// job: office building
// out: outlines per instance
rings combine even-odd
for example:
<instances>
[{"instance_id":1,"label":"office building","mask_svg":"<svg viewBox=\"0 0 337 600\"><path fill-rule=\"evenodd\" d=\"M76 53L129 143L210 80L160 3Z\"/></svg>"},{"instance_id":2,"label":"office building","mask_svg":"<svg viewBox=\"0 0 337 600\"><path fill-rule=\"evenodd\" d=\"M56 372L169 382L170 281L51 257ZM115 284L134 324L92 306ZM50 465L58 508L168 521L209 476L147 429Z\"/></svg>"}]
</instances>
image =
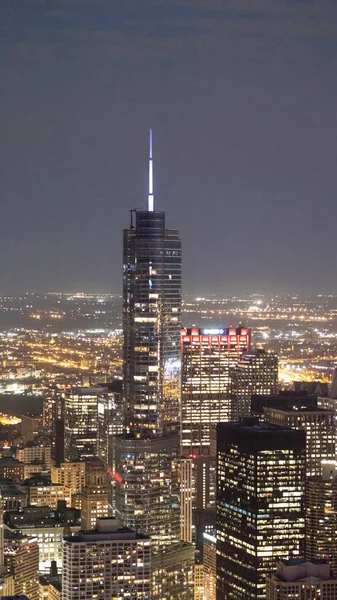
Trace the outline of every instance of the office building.
<instances>
[{"instance_id":1,"label":"office building","mask_svg":"<svg viewBox=\"0 0 337 600\"><path fill-rule=\"evenodd\" d=\"M27 495L16 487L16 486L10 479L0 481L0 495L3 506L4 512L21 511L26 507L28 502Z\"/></svg>"},{"instance_id":2,"label":"office building","mask_svg":"<svg viewBox=\"0 0 337 600\"><path fill-rule=\"evenodd\" d=\"M112 509L112 513L115 514L116 496L116 481L115 477L116 469L116 436L123 434L123 418L124 420L123 405L122 381L117 379L112 382L106 384L107 393L101 394L98 398L98 426L97 449L97 455L103 462L110 474L109 493L109 503Z\"/></svg>"},{"instance_id":3,"label":"office building","mask_svg":"<svg viewBox=\"0 0 337 600\"><path fill-rule=\"evenodd\" d=\"M266 576L275 569L277 560L303 555L305 522L304 515L305 471L306 448L305 443L305 432L268 423L259 423L258 418L248 418L239 423L221 423L217 425L217 458L218 462L217 483L217 599L240 600L261 600L265 598L266 590Z\"/></svg>"},{"instance_id":4,"label":"office building","mask_svg":"<svg viewBox=\"0 0 337 600\"><path fill-rule=\"evenodd\" d=\"M182 329L181 336L182 371L181 386L181 436L182 454L186 456L209 454L210 442L210 428L213 423L232 421L230 394L230 372L238 363L242 354L250 349L250 330L240 327L239 328L199 329L200 328Z\"/></svg>"},{"instance_id":5,"label":"office building","mask_svg":"<svg viewBox=\"0 0 337 600\"><path fill-rule=\"evenodd\" d=\"M42 417L39 415L27 414L21 414L21 436L26 443L34 440L38 436L39 436L41 432L42 422Z\"/></svg>"},{"instance_id":6,"label":"office building","mask_svg":"<svg viewBox=\"0 0 337 600\"><path fill-rule=\"evenodd\" d=\"M216 539L215 532L210 533L204 533L203 548L204 581L204 596L206 600L216 600Z\"/></svg>"},{"instance_id":7,"label":"office building","mask_svg":"<svg viewBox=\"0 0 337 600\"><path fill-rule=\"evenodd\" d=\"M264 409L264 419L268 422L297 429L303 429L306 433L306 442L307 446L306 451L306 461L307 477L319 475L320 477L322 468L321 464L323 460L327 461L331 461L335 459L335 451L336 429L335 425L334 412L318 408L312 409L295 409L287 408L281 409L268 407Z\"/></svg>"},{"instance_id":8,"label":"office building","mask_svg":"<svg viewBox=\"0 0 337 600\"><path fill-rule=\"evenodd\" d=\"M197 549L202 553L202 543L206 516L204 512L206 511L211 530L215 528L215 478L216 462L210 451L211 428L219 422L232 420L230 385L230 372L237 364L242 353L250 349L250 331L245 328L221 328L215 329L207 329L193 328L181 330L181 354L182 366L181 389L181 454L192 459L193 517L194 528L193 533ZM188 482L182 481L185 488Z\"/></svg>"},{"instance_id":9,"label":"office building","mask_svg":"<svg viewBox=\"0 0 337 600\"><path fill-rule=\"evenodd\" d=\"M13 597L15 593L14 580L13 576L8 572L0 575L0 598L2 599L8 597Z\"/></svg>"},{"instance_id":10,"label":"office building","mask_svg":"<svg viewBox=\"0 0 337 600\"><path fill-rule=\"evenodd\" d=\"M179 597L179 600L193 600L194 592L194 547L188 543L183 542L177 545L172 546L164 552L158 552L152 556L152 575L151 600L175 600Z\"/></svg>"},{"instance_id":11,"label":"office building","mask_svg":"<svg viewBox=\"0 0 337 600\"><path fill-rule=\"evenodd\" d=\"M92 387L79 387L73 389L66 393L64 401L64 455L65 461L72 462L77 462L85 460L89 458L94 458L97 454L97 441L98 427L97 404L98 395L103 392L100 388Z\"/></svg>"},{"instance_id":12,"label":"office building","mask_svg":"<svg viewBox=\"0 0 337 600\"><path fill-rule=\"evenodd\" d=\"M180 339L181 317L181 243L177 230L167 228L164 212L154 211L152 140L152 133L150 139L149 184L148 210L131 211L130 227L124 231L123 245L123 325L124 343L123 347L124 433L116 438L116 515L124 525L138 532L150 535L154 557L152 599L165 600L171 592L182 598L192 598L194 551L192 546L180 543L180 494L179 469L180 447ZM190 575L185 576L187 562ZM165 577L161 574L165 563Z\"/></svg>"},{"instance_id":13,"label":"office building","mask_svg":"<svg viewBox=\"0 0 337 600\"><path fill-rule=\"evenodd\" d=\"M109 490L109 483L106 469L103 463L99 458L90 459L86 464L85 479L85 485L82 489L80 496L81 502L81 526L83 530L89 530L94 529L98 518L109 517L109 504L108 500Z\"/></svg>"},{"instance_id":14,"label":"office building","mask_svg":"<svg viewBox=\"0 0 337 600\"><path fill-rule=\"evenodd\" d=\"M278 358L276 354L267 352L261 349L257 349L245 353L241 356L236 367L230 370L231 406L232 421L238 421L243 417L250 416L251 412L251 396L255 394L260 395L267 395L276 394L278 382Z\"/></svg>"},{"instance_id":15,"label":"office building","mask_svg":"<svg viewBox=\"0 0 337 600\"><path fill-rule=\"evenodd\" d=\"M180 540L180 496L179 473L179 437L169 437L140 438L117 438L116 447L119 467L117 473L116 504L118 508L118 516L125 526L141 532L147 532L151 537L152 549L154 554L161 550L167 550Z\"/></svg>"},{"instance_id":16,"label":"office building","mask_svg":"<svg viewBox=\"0 0 337 600\"><path fill-rule=\"evenodd\" d=\"M74 503L74 496L80 494L85 484L85 475L86 463L82 462L70 462L66 463L60 463L59 467L53 466L51 468L51 480L53 484L63 485L65 496L71 498L71 507Z\"/></svg>"},{"instance_id":17,"label":"office building","mask_svg":"<svg viewBox=\"0 0 337 600\"><path fill-rule=\"evenodd\" d=\"M322 475L308 478L306 484L306 544L305 555L307 560L322 559L327 560L334 576L337 577L337 546L336 542L337 520L337 479L336 462L326 462L324 461L322 465Z\"/></svg>"},{"instance_id":18,"label":"office building","mask_svg":"<svg viewBox=\"0 0 337 600\"><path fill-rule=\"evenodd\" d=\"M67 498L63 485L54 484L46 477L36 476L24 481L19 487L20 490L27 495L28 505L41 507L46 506L56 508L60 500L66 500L69 507L71 499L69 495Z\"/></svg>"},{"instance_id":19,"label":"office building","mask_svg":"<svg viewBox=\"0 0 337 600\"><path fill-rule=\"evenodd\" d=\"M294 559L280 561L277 565L276 572L267 578L267 591L266 600L337 600L337 579L331 577L329 564L325 561L321 560L306 561L305 559L298 558Z\"/></svg>"},{"instance_id":20,"label":"office building","mask_svg":"<svg viewBox=\"0 0 337 600\"><path fill-rule=\"evenodd\" d=\"M123 406L122 381L117 379L112 382L105 384L106 392L98 396L98 426L97 449L97 455L110 470L115 473L115 447L114 442L116 435L123 434Z\"/></svg>"},{"instance_id":21,"label":"office building","mask_svg":"<svg viewBox=\"0 0 337 600\"><path fill-rule=\"evenodd\" d=\"M264 408L288 409L297 410L312 409L316 409L318 405L318 401L317 396L308 394L307 391L282 390L278 394L264 395L253 394L251 398L251 416L258 416L260 420L264 420Z\"/></svg>"},{"instance_id":22,"label":"office building","mask_svg":"<svg viewBox=\"0 0 337 600\"><path fill-rule=\"evenodd\" d=\"M75 536L64 538L63 555L62 596L63 600L81 600L85 598L100 598L100 600L109 600L113 598L133 600L147 599L151 598L151 543L149 538L141 534L137 534L131 530L121 527L114 519L98 519L96 529L89 531L81 531Z\"/></svg>"},{"instance_id":23,"label":"office building","mask_svg":"<svg viewBox=\"0 0 337 600\"><path fill-rule=\"evenodd\" d=\"M44 439L40 439L42 440L30 442L22 448L17 448L16 453L16 457L18 460L26 465L31 465L34 463L41 463L45 469L50 470L51 466L51 447L50 442Z\"/></svg>"},{"instance_id":24,"label":"office building","mask_svg":"<svg viewBox=\"0 0 337 600\"><path fill-rule=\"evenodd\" d=\"M6 458L0 458L0 479L6 479L11 480L15 482L22 480L24 478L24 474L25 468L23 463L11 457Z\"/></svg>"},{"instance_id":25,"label":"office building","mask_svg":"<svg viewBox=\"0 0 337 600\"><path fill-rule=\"evenodd\" d=\"M204 568L203 564L200 563L196 563L194 567L194 600L204 600Z\"/></svg>"},{"instance_id":26,"label":"office building","mask_svg":"<svg viewBox=\"0 0 337 600\"><path fill-rule=\"evenodd\" d=\"M5 536L5 548L4 552L5 560L5 565L13 577L14 581L14 587L15 595L26 595L31 600L39 600L39 584L38 580L39 558L39 550L36 537L28 537L23 535L18 532L11 532L6 529Z\"/></svg>"},{"instance_id":27,"label":"office building","mask_svg":"<svg viewBox=\"0 0 337 600\"><path fill-rule=\"evenodd\" d=\"M18 532L27 537L34 535L38 544L39 550L39 574L48 575L54 564L60 574L62 571L62 546L64 534L68 535L77 533L80 528L80 519L79 512L65 507L61 505L56 509L52 509L48 507L30 507L19 513L10 513L5 516L6 527L11 529L13 533Z\"/></svg>"},{"instance_id":28,"label":"office building","mask_svg":"<svg viewBox=\"0 0 337 600\"><path fill-rule=\"evenodd\" d=\"M192 518L193 496L192 461L191 459L182 457L180 461L181 476L180 479L180 504L181 508L180 525L180 536L183 541L190 543L192 543Z\"/></svg>"}]
</instances>

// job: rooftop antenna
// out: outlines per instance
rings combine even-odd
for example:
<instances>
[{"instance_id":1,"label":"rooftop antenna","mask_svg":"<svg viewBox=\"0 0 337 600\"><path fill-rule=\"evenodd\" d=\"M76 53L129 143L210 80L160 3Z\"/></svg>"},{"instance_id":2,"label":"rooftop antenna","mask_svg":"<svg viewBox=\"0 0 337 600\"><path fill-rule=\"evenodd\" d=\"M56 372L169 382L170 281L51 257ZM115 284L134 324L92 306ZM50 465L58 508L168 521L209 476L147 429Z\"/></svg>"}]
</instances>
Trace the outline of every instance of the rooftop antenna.
<instances>
[{"instance_id":1,"label":"rooftop antenna","mask_svg":"<svg viewBox=\"0 0 337 600\"><path fill-rule=\"evenodd\" d=\"M149 132L149 184L148 205L148 211L153 212L154 210L154 203L153 182L153 163L152 142L152 129L150 129Z\"/></svg>"}]
</instances>

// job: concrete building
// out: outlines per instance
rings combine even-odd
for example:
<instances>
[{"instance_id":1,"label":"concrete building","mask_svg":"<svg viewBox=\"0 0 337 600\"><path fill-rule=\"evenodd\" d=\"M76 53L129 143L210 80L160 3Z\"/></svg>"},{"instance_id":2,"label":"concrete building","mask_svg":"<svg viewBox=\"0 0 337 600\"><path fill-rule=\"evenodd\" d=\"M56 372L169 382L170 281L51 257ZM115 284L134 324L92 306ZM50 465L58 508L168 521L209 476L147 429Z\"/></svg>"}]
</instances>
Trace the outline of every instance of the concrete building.
<instances>
[{"instance_id":1,"label":"concrete building","mask_svg":"<svg viewBox=\"0 0 337 600\"><path fill-rule=\"evenodd\" d=\"M39 558L39 550L36 536L28 537L16 532L11 532L7 530L5 536L5 548L4 552L5 560L5 565L9 570L13 577L14 581L14 587L15 595L26 595L31 600L39 600L39 584L38 580Z\"/></svg>"},{"instance_id":2,"label":"concrete building","mask_svg":"<svg viewBox=\"0 0 337 600\"><path fill-rule=\"evenodd\" d=\"M70 496L67 496L63 486L58 484L54 484L47 478L37 476L29 479L19 486L19 489L27 495L29 505L34 506L46 506L56 508L60 500L66 500L68 506L70 506L71 500Z\"/></svg>"},{"instance_id":3,"label":"concrete building","mask_svg":"<svg viewBox=\"0 0 337 600\"><path fill-rule=\"evenodd\" d=\"M42 426L42 416L30 414L29 413L20 415L21 421L21 436L25 442L33 441L37 437L40 435Z\"/></svg>"},{"instance_id":4,"label":"concrete building","mask_svg":"<svg viewBox=\"0 0 337 600\"><path fill-rule=\"evenodd\" d=\"M85 480L85 484L80 495L81 503L81 524L82 530L91 530L95 528L97 519L101 519L109 516L109 504L108 500L109 490L109 483L106 468L103 463L98 457L90 460L86 463Z\"/></svg>"},{"instance_id":5,"label":"concrete building","mask_svg":"<svg viewBox=\"0 0 337 600\"><path fill-rule=\"evenodd\" d=\"M15 482L18 482L24 479L24 464L16 459L12 458L0 458L0 479L6 479L11 480Z\"/></svg>"},{"instance_id":6,"label":"concrete building","mask_svg":"<svg viewBox=\"0 0 337 600\"><path fill-rule=\"evenodd\" d=\"M149 538L141 534L137 534L130 529L122 527L113 519L97 519L97 526L95 530L87 531L81 531L75 536L64 538L63 555L62 600L81 600L85 598L100 598L100 600L109 600L113 598L133 600L147 599L151 597L151 543Z\"/></svg>"},{"instance_id":7,"label":"concrete building","mask_svg":"<svg viewBox=\"0 0 337 600\"><path fill-rule=\"evenodd\" d=\"M80 494L85 484L85 472L86 466L85 462L70 462L66 463L60 463L60 466L51 466L51 483L63 486L65 495L71 497L71 504L73 507L73 496Z\"/></svg>"},{"instance_id":8,"label":"concrete building","mask_svg":"<svg viewBox=\"0 0 337 600\"><path fill-rule=\"evenodd\" d=\"M42 463L48 471L51 467L51 447L50 443L48 444L40 442L29 442L25 447L21 448L17 448L16 453L16 458L23 463L27 465L31 465L33 463Z\"/></svg>"},{"instance_id":9,"label":"concrete building","mask_svg":"<svg viewBox=\"0 0 337 600\"><path fill-rule=\"evenodd\" d=\"M204 533L203 552L204 578L204 596L205 600L216 600L216 536L212 533Z\"/></svg>"},{"instance_id":10,"label":"concrete building","mask_svg":"<svg viewBox=\"0 0 337 600\"><path fill-rule=\"evenodd\" d=\"M272 575L267 577L267 591L266 600L337 600L337 579L331 577L329 564L325 561L320 560L314 561L307 561L304 559L299 558L282 561L277 564L276 572Z\"/></svg>"}]
</instances>

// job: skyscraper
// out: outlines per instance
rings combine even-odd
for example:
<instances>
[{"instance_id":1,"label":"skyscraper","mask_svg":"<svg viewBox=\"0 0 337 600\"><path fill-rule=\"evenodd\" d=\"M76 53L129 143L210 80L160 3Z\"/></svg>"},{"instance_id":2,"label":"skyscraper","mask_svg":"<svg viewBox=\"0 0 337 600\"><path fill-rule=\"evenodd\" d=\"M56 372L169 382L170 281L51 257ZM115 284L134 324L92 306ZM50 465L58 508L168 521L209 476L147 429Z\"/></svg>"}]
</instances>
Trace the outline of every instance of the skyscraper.
<instances>
[{"instance_id":1,"label":"skyscraper","mask_svg":"<svg viewBox=\"0 0 337 600\"><path fill-rule=\"evenodd\" d=\"M306 452L307 457L306 462L307 476L320 476L322 469L322 461L330 460L331 461L335 459L335 448L336 432L334 411L331 411L319 408L313 409L296 409L286 408L282 409L270 407L264 408L264 419L269 422L284 426L306 430L306 443L307 447Z\"/></svg>"},{"instance_id":2,"label":"skyscraper","mask_svg":"<svg viewBox=\"0 0 337 600\"><path fill-rule=\"evenodd\" d=\"M250 331L244 327L234 328L204 329L194 328L181 330L181 338L182 368L181 389L181 442L183 456L209 454L210 442L210 426L219 422L227 422L232 420L230 396L230 370L237 365L242 354L250 349Z\"/></svg>"},{"instance_id":3,"label":"skyscraper","mask_svg":"<svg viewBox=\"0 0 337 600\"><path fill-rule=\"evenodd\" d=\"M305 555L308 560L319 559L326 559L329 563L334 576L337 577L337 546L336 542L337 520L337 478L336 461L331 462L323 462L322 469L322 475L307 478L306 487L306 548Z\"/></svg>"},{"instance_id":4,"label":"skyscraper","mask_svg":"<svg viewBox=\"0 0 337 600\"><path fill-rule=\"evenodd\" d=\"M250 349L250 331L242 327L225 329L221 327L217 329L204 329L194 328L181 330L181 348L182 366L181 389L181 454L192 459L193 515L196 546L198 550L202 551L204 531L215 529L215 485L216 457L211 455L211 427L218 423L232 420L230 388L230 372L237 364L242 353ZM183 488L188 488L190 484L187 480L183 482ZM182 506L182 517L189 512ZM187 474L185 469L182 474Z\"/></svg>"},{"instance_id":5,"label":"skyscraper","mask_svg":"<svg viewBox=\"0 0 337 600\"><path fill-rule=\"evenodd\" d=\"M276 354L267 352L261 349L258 349L242 354L238 363L230 372L232 420L237 422L242 417L251 415L251 396L255 394L261 395L265 394L268 395L277 393L278 377L278 358Z\"/></svg>"},{"instance_id":6,"label":"skyscraper","mask_svg":"<svg viewBox=\"0 0 337 600\"><path fill-rule=\"evenodd\" d=\"M166 577L152 575L156 585L152 597L164 600L175 595L181 598L190 598L191 590L188 578L179 576L181 562L179 552L185 565L190 561L192 570L193 550L179 545L180 535L179 440L180 353L181 301L181 244L178 231L166 228L165 213L154 210L153 179L152 136L150 132L149 190L148 211L131 211L130 227L124 231L123 269L124 395L124 435L116 438L116 514L123 524L137 531L151 536L155 567L158 573L166 568ZM165 584L165 579L170 581L170 590Z\"/></svg>"},{"instance_id":7,"label":"skyscraper","mask_svg":"<svg viewBox=\"0 0 337 600\"><path fill-rule=\"evenodd\" d=\"M258 418L248 418L239 423L221 423L217 425L217 457L218 461L217 484L217 600L262 600L266 593L266 575L275 570L277 560L300 556L304 550L304 541L305 445L305 432L266 423L259 423Z\"/></svg>"}]
</instances>

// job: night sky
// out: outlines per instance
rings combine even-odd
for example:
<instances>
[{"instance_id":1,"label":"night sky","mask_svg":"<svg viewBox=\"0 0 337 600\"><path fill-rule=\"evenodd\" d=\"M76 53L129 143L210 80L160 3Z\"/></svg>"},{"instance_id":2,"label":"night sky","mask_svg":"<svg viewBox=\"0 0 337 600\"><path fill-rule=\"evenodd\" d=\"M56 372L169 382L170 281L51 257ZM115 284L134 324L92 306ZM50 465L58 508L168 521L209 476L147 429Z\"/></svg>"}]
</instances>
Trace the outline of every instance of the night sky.
<instances>
[{"instance_id":1,"label":"night sky","mask_svg":"<svg viewBox=\"0 0 337 600\"><path fill-rule=\"evenodd\" d=\"M51 291L121 291L122 229L129 224L129 208L146 208L148 129L153 127L155 168L155 206L167 213L167 226L179 228L183 242L184 291L192 294L271 292L337 292L337 0L0 0L0 198L1 204L0 293L28 290Z\"/></svg>"}]
</instances>

